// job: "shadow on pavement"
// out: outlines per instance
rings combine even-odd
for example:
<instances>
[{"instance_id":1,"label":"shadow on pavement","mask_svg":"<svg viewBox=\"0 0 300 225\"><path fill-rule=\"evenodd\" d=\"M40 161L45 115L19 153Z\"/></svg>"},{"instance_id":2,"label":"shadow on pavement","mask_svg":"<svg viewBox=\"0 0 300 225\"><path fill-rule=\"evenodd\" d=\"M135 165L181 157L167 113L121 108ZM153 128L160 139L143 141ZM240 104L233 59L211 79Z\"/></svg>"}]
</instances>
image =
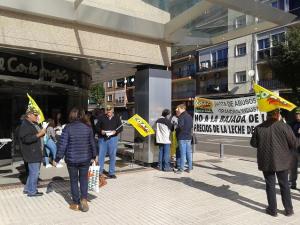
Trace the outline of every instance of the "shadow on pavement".
<instances>
[{"instance_id":1,"label":"shadow on pavement","mask_svg":"<svg viewBox=\"0 0 300 225\"><path fill-rule=\"evenodd\" d=\"M221 174L215 174L209 173L209 174L218 178L226 181L229 183L235 184L252 187L252 188L265 190L265 181L262 177L251 175L249 174L236 171L227 169L216 165L206 166L205 165L193 164L194 166L212 170L225 172L231 175ZM291 192L292 199L300 201L300 195L295 193ZM280 189L276 188L276 193L280 195Z\"/></svg>"},{"instance_id":2,"label":"shadow on pavement","mask_svg":"<svg viewBox=\"0 0 300 225\"><path fill-rule=\"evenodd\" d=\"M17 170L17 173L15 173L3 176L3 177L8 178L14 178L14 179L18 178L22 184L26 184L27 177L26 168L25 170L25 166L26 165L22 164L14 168Z\"/></svg>"},{"instance_id":3,"label":"shadow on pavement","mask_svg":"<svg viewBox=\"0 0 300 225\"><path fill-rule=\"evenodd\" d=\"M193 165L202 168L209 169L217 171L224 172L228 173L230 175L222 174L209 174L211 175L226 181L233 184L237 184L245 186L248 186L257 189L265 189L265 182L263 178L258 176L251 175L249 174L236 171L227 169L216 165L207 166L203 165L195 164Z\"/></svg>"},{"instance_id":4,"label":"shadow on pavement","mask_svg":"<svg viewBox=\"0 0 300 225\"><path fill-rule=\"evenodd\" d=\"M70 182L71 181L65 179L61 177L53 177L51 182L47 185L46 192L47 194L51 194L53 192L57 193L63 197L68 204L74 203L73 202L71 197ZM98 197L94 195L89 193L88 194L88 200L89 202L94 199Z\"/></svg>"},{"instance_id":5,"label":"shadow on pavement","mask_svg":"<svg viewBox=\"0 0 300 225\"><path fill-rule=\"evenodd\" d=\"M172 178L160 177L160 178L178 182L180 182L186 185L206 192L215 196L230 200L236 203L240 204L253 210L255 210L262 213L266 213L265 212L266 205L259 202L257 202L248 198L241 196L238 192L230 190L230 186L228 185L223 185L218 187L200 181L196 181L193 179L188 177Z\"/></svg>"}]
</instances>

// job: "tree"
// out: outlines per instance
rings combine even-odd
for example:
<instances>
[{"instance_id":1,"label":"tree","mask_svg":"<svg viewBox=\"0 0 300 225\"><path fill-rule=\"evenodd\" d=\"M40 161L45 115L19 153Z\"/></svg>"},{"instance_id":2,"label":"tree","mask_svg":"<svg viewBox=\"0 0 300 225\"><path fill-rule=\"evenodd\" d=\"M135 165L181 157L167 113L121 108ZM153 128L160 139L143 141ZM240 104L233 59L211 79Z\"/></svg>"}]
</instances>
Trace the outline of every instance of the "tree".
<instances>
[{"instance_id":1,"label":"tree","mask_svg":"<svg viewBox=\"0 0 300 225\"><path fill-rule=\"evenodd\" d=\"M287 87L291 88L295 99L293 99L298 106L300 102L300 97L298 91L298 87L300 87L300 28L295 28L290 28L286 34L285 40L273 40L273 44L274 48L272 50L273 54L268 60L268 62L275 78L284 83Z\"/></svg>"},{"instance_id":2,"label":"tree","mask_svg":"<svg viewBox=\"0 0 300 225\"><path fill-rule=\"evenodd\" d=\"M92 85L90 89L90 95L89 97L94 100L96 101L96 103L100 105L104 103L105 94L104 90L103 83L97 83L99 84Z\"/></svg>"}]
</instances>

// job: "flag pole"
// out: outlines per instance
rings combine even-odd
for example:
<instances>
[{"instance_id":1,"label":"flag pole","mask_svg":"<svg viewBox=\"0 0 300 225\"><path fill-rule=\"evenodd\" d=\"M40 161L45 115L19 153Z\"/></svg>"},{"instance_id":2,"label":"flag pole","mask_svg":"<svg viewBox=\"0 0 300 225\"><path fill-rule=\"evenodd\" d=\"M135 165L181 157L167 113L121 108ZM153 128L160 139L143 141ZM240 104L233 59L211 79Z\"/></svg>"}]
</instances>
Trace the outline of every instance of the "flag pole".
<instances>
[{"instance_id":1,"label":"flag pole","mask_svg":"<svg viewBox=\"0 0 300 225\"><path fill-rule=\"evenodd\" d=\"M116 131L126 124L126 122L124 122L114 130L116 130Z\"/></svg>"}]
</instances>

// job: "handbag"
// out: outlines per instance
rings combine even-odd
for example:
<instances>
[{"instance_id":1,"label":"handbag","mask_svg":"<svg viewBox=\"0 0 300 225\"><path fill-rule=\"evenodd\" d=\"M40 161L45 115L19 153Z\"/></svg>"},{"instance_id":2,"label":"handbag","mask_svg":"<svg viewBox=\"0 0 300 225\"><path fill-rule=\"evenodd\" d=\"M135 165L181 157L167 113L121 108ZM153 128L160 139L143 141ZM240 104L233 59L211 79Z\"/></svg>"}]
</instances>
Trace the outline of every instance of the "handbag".
<instances>
[{"instance_id":1,"label":"handbag","mask_svg":"<svg viewBox=\"0 0 300 225\"><path fill-rule=\"evenodd\" d=\"M99 192L99 167L98 165L97 167L95 162L89 167L88 176L88 190L91 191Z\"/></svg>"}]
</instances>

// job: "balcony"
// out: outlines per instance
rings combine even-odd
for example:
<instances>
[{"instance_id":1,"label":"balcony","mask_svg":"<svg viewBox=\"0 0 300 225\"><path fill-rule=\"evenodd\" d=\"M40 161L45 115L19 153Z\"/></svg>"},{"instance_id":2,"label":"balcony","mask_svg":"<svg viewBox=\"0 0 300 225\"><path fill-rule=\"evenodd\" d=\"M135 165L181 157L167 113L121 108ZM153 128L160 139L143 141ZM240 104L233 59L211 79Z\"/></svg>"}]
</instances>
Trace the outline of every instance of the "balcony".
<instances>
[{"instance_id":1,"label":"balcony","mask_svg":"<svg viewBox=\"0 0 300 225\"><path fill-rule=\"evenodd\" d=\"M276 47L271 47L273 48L269 48L257 51L257 61L265 61L269 58L277 56L279 54Z\"/></svg>"},{"instance_id":2,"label":"balcony","mask_svg":"<svg viewBox=\"0 0 300 225\"><path fill-rule=\"evenodd\" d=\"M211 62L212 61L207 61L200 63L199 73L200 72L202 72L209 71L217 69L226 68L228 67L228 59L224 59L224 60L215 61Z\"/></svg>"},{"instance_id":3,"label":"balcony","mask_svg":"<svg viewBox=\"0 0 300 225\"><path fill-rule=\"evenodd\" d=\"M226 93L228 90L228 84L226 83L227 84L212 85L208 85L206 89L206 93L208 94L219 93Z\"/></svg>"},{"instance_id":4,"label":"balcony","mask_svg":"<svg viewBox=\"0 0 300 225\"><path fill-rule=\"evenodd\" d=\"M198 89L198 93L196 94L206 95L210 94L214 94L227 93L228 91L228 84L226 83L223 83L219 84L209 84L206 86L201 87Z\"/></svg>"},{"instance_id":5,"label":"balcony","mask_svg":"<svg viewBox=\"0 0 300 225\"><path fill-rule=\"evenodd\" d=\"M265 49L257 51L257 61L263 61L268 59L269 57L270 59L271 53L271 49L269 48L267 49Z\"/></svg>"},{"instance_id":6,"label":"balcony","mask_svg":"<svg viewBox=\"0 0 300 225\"><path fill-rule=\"evenodd\" d=\"M194 98L196 94L196 93L195 89L194 91L173 91L172 95L172 99L183 99L190 98Z\"/></svg>"},{"instance_id":7,"label":"balcony","mask_svg":"<svg viewBox=\"0 0 300 225\"><path fill-rule=\"evenodd\" d=\"M117 107L126 107L126 105L124 101L125 100L121 101L116 100L114 104L116 108Z\"/></svg>"},{"instance_id":8,"label":"balcony","mask_svg":"<svg viewBox=\"0 0 300 225\"><path fill-rule=\"evenodd\" d=\"M276 89L283 89L288 88L285 84L277 80L260 80L259 79L258 84L267 89L275 90Z\"/></svg>"},{"instance_id":9,"label":"balcony","mask_svg":"<svg viewBox=\"0 0 300 225\"><path fill-rule=\"evenodd\" d=\"M212 69L215 69L224 68L228 66L228 59L224 59L224 60L213 61L212 64Z\"/></svg>"},{"instance_id":10,"label":"balcony","mask_svg":"<svg viewBox=\"0 0 300 225\"><path fill-rule=\"evenodd\" d=\"M179 72L173 72L172 77L172 79L178 79L188 77L190 76L194 78L196 73L196 70L194 69L190 69L192 70L183 70Z\"/></svg>"}]
</instances>

